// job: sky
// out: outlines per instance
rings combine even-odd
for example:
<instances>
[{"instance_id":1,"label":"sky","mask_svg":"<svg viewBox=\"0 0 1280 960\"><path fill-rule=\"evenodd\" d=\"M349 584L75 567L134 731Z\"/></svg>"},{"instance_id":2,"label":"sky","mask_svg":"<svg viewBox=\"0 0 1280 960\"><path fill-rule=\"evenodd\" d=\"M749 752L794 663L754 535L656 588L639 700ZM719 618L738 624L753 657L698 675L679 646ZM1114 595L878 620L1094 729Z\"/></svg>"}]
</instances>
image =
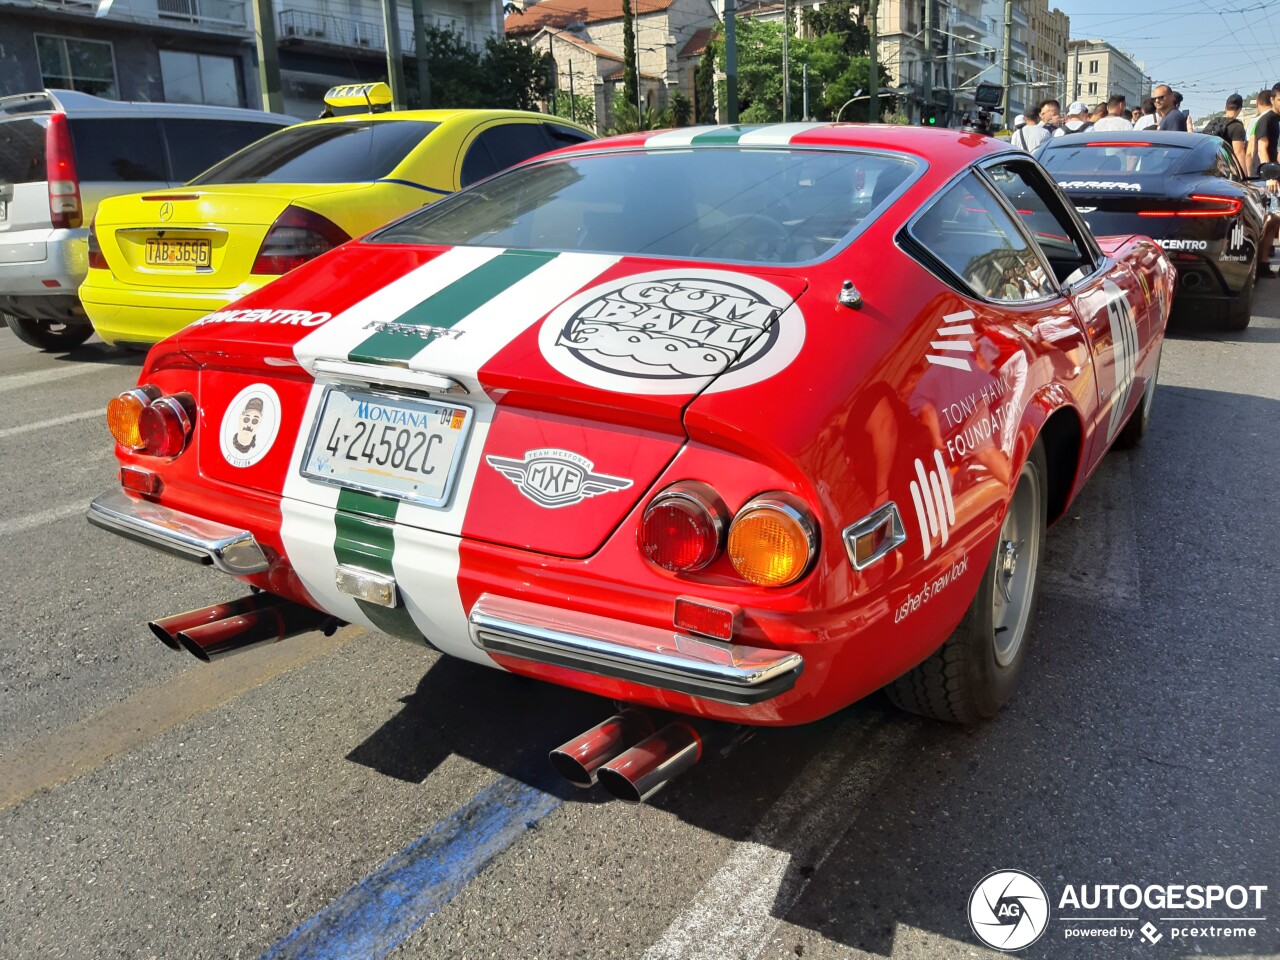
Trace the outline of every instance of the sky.
<instances>
[{"instance_id":1,"label":"sky","mask_svg":"<svg viewBox=\"0 0 1280 960\"><path fill-rule=\"evenodd\" d=\"M1102 38L1135 57L1155 83L1168 83L1184 95L1183 109L1189 109L1197 123L1201 117L1221 110L1228 95L1238 92L1246 99L1246 113L1251 113L1252 94L1280 80L1280 4L1271 0L1052 0L1049 8L1057 7L1069 16L1071 39Z\"/></svg>"}]
</instances>

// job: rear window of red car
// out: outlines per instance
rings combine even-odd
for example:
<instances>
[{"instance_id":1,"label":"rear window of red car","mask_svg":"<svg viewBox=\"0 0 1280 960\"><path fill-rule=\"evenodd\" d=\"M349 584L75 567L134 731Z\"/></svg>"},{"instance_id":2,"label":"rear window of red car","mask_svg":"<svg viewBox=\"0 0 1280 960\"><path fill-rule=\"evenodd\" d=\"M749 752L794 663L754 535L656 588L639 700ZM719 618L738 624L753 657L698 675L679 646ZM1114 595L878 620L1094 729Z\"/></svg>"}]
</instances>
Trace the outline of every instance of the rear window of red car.
<instances>
[{"instance_id":1,"label":"rear window of red car","mask_svg":"<svg viewBox=\"0 0 1280 960\"><path fill-rule=\"evenodd\" d=\"M294 126L280 131L245 148L191 181L191 185L207 185L268 182L277 183L349 183L376 180L388 175L439 125L433 122L414 120L374 120L370 119Z\"/></svg>"},{"instance_id":2,"label":"rear window of red car","mask_svg":"<svg viewBox=\"0 0 1280 960\"><path fill-rule=\"evenodd\" d=\"M528 165L499 175L437 203L371 237L370 242L521 247L556 250L783 264L813 261L828 254L887 207L912 178L919 165L900 155L850 151L723 147L576 155Z\"/></svg>"}]
</instances>

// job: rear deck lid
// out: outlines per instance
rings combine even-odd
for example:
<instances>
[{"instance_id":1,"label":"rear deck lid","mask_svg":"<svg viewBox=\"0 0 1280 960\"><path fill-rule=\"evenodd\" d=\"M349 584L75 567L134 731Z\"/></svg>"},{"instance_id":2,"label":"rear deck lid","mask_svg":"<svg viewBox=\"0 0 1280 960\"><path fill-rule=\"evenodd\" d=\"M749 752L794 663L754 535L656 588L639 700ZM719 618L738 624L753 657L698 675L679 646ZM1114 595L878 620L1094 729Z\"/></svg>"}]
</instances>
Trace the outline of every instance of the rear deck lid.
<instances>
[{"instance_id":1,"label":"rear deck lid","mask_svg":"<svg viewBox=\"0 0 1280 960\"><path fill-rule=\"evenodd\" d=\"M306 410L293 411L300 437L286 494L315 503L333 502L333 492L402 500L396 522L564 556L591 554L632 509L685 441L681 412L691 399L706 390L728 390L768 378L791 363L804 341L804 324L794 301L806 287L800 276L694 263L603 255L471 247L439 248L351 244L179 334L174 341L185 353L231 367L240 352L271 353L288 345L294 361L318 380ZM234 482L241 476L216 447L206 444L200 454L204 470ZM328 311L321 292L327 285L343 298ZM307 314L297 324L288 323L294 309Z\"/></svg>"}]
</instances>

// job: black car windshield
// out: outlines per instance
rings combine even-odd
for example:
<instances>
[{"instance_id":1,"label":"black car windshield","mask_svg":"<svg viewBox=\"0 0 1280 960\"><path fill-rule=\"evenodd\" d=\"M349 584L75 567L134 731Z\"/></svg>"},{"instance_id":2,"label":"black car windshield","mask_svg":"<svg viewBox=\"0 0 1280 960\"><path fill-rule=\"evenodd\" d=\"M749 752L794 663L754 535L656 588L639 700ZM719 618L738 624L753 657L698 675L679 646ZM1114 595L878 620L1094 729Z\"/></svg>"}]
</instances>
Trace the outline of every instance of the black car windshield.
<instances>
[{"instance_id":1,"label":"black car windshield","mask_svg":"<svg viewBox=\"0 0 1280 960\"><path fill-rule=\"evenodd\" d=\"M688 149L573 156L508 171L435 204L370 237L370 242L494 246L786 264L818 259L838 245L902 188L918 164L901 156L860 152L786 149L694 148Z\"/></svg>"},{"instance_id":2,"label":"black car windshield","mask_svg":"<svg viewBox=\"0 0 1280 960\"><path fill-rule=\"evenodd\" d=\"M1188 147L1161 144L1139 143L1111 143L1099 141L1069 146L1052 146L1040 152L1037 158L1058 178L1087 176L1095 179L1101 175L1162 175L1172 172L1190 152Z\"/></svg>"},{"instance_id":3,"label":"black car windshield","mask_svg":"<svg viewBox=\"0 0 1280 960\"><path fill-rule=\"evenodd\" d=\"M371 181L387 176L438 124L433 122L412 120L378 120L368 119L293 126L271 135L234 154L191 181L191 185L205 185L270 182L275 183L347 183Z\"/></svg>"}]
</instances>

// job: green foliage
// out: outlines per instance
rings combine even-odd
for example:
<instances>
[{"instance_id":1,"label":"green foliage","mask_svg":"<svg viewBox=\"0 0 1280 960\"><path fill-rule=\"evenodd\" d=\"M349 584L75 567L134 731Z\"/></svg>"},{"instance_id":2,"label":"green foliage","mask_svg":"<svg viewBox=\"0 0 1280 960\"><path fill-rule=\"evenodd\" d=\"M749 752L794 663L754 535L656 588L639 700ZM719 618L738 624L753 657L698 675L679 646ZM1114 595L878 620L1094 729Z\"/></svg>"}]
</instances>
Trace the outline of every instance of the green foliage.
<instances>
[{"instance_id":1,"label":"green foliage","mask_svg":"<svg viewBox=\"0 0 1280 960\"><path fill-rule=\"evenodd\" d=\"M489 38L479 55L464 43L459 33L427 25L424 32L433 107L446 108L537 109L537 104L549 96L552 61L548 55L538 53L524 43ZM417 100L417 57L408 57L405 64L407 100L410 108L421 107Z\"/></svg>"},{"instance_id":2,"label":"green foliage","mask_svg":"<svg viewBox=\"0 0 1280 960\"><path fill-rule=\"evenodd\" d=\"M788 91L792 116L799 117L803 98L801 64L808 63L810 76L810 106L814 119L833 119L841 106L854 97L857 90L869 88L870 62L866 56L851 57L845 52L846 36L840 33L828 33L814 38L795 37L790 42L792 73ZM745 123L778 122L782 115L783 80L781 71L782 23L744 20L737 25L740 120ZM867 120L868 102L861 100L846 108L842 119ZM716 44L718 68L724 69L723 45ZM880 80L882 85L893 82L881 67ZM890 109L891 103L885 99L881 109Z\"/></svg>"},{"instance_id":3,"label":"green foliage","mask_svg":"<svg viewBox=\"0 0 1280 960\"><path fill-rule=\"evenodd\" d=\"M571 95L566 88L555 92L552 112L557 116L568 119L592 129L595 124L595 100L593 96L580 94Z\"/></svg>"},{"instance_id":4,"label":"green foliage","mask_svg":"<svg viewBox=\"0 0 1280 960\"><path fill-rule=\"evenodd\" d=\"M850 57L867 57L869 50L870 34L862 19L860 5L851 0L829 0L817 8L804 10L802 15L805 27L815 37L834 35L841 38L843 52Z\"/></svg>"},{"instance_id":5,"label":"green foliage","mask_svg":"<svg viewBox=\"0 0 1280 960\"><path fill-rule=\"evenodd\" d=\"M692 103L684 93L677 89L671 93L669 108L672 127L683 127L689 125L692 111Z\"/></svg>"},{"instance_id":6,"label":"green foliage","mask_svg":"<svg viewBox=\"0 0 1280 960\"><path fill-rule=\"evenodd\" d=\"M623 28L623 59L624 65L623 88L628 98L632 98L635 110L640 111L639 94L637 86L637 55L635 45L635 35L634 16L630 0L622 0Z\"/></svg>"},{"instance_id":7,"label":"green foliage","mask_svg":"<svg viewBox=\"0 0 1280 960\"><path fill-rule=\"evenodd\" d=\"M609 136L647 130L663 129L672 126L670 109L645 111L638 122L635 106L626 90L618 89L615 93L611 108L612 122L606 132Z\"/></svg>"},{"instance_id":8,"label":"green foliage","mask_svg":"<svg viewBox=\"0 0 1280 960\"><path fill-rule=\"evenodd\" d=\"M720 40L716 39L709 42L700 60L695 73L695 122L699 124L711 124L716 122L715 97L716 50Z\"/></svg>"}]
</instances>

